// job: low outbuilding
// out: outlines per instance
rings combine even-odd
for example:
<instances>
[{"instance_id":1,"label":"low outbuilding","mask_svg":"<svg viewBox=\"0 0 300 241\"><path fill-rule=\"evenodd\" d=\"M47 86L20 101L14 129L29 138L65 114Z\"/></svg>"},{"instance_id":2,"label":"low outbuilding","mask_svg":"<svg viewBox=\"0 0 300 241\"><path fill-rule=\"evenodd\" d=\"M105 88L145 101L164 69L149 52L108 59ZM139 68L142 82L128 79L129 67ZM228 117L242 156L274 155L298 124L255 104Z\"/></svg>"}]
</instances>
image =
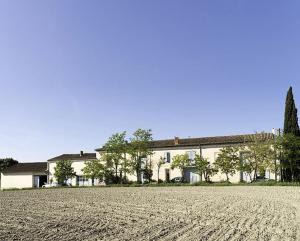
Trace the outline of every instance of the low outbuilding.
<instances>
[{"instance_id":1,"label":"low outbuilding","mask_svg":"<svg viewBox=\"0 0 300 241\"><path fill-rule=\"evenodd\" d=\"M32 163L19 163L8 168L4 170L1 174L1 189L20 188L18 189L25 188L35 188L42 187L46 182L47 184L47 162L36 162Z\"/></svg>"}]
</instances>

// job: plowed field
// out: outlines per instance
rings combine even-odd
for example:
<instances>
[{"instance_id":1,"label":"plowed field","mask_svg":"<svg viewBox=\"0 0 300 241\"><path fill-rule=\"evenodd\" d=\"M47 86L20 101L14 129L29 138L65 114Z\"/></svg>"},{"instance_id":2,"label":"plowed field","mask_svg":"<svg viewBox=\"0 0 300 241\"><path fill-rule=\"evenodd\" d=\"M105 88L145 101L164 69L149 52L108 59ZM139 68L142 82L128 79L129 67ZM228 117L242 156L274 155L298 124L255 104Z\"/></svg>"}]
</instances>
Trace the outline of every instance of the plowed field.
<instances>
[{"instance_id":1,"label":"plowed field","mask_svg":"<svg viewBox=\"0 0 300 241\"><path fill-rule=\"evenodd\" d=\"M0 192L0 240L120 240L259 240L300 240L298 235L300 216L300 187L240 187L170 187L102 188L85 188L13 191Z\"/></svg>"}]
</instances>

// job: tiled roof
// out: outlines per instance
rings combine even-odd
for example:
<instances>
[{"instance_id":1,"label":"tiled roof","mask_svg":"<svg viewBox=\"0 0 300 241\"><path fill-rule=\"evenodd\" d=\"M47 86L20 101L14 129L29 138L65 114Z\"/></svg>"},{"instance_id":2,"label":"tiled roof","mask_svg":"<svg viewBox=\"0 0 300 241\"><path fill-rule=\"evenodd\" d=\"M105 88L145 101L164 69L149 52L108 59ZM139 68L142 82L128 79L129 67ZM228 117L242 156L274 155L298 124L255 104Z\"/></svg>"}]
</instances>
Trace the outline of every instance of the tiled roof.
<instances>
[{"instance_id":1,"label":"tiled roof","mask_svg":"<svg viewBox=\"0 0 300 241\"><path fill-rule=\"evenodd\" d=\"M185 139L178 138L178 143L176 143L175 139L157 140L151 142L151 147L154 149L160 148L181 147L197 146L210 145L216 145L237 144L241 143L250 142L252 141L256 134L244 134L246 135L242 135L220 136L211 137L191 138L183 138ZM265 140L273 139L274 135L271 133L260 133L261 138ZM104 151L104 147L96 149L96 151Z\"/></svg>"},{"instance_id":2,"label":"tiled roof","mask_svg":"<svg viewBox=\"0 0 300 241\"><path fill-rule=\"evenodd\" d=\"M95 159L96 157L96 153L83 153L83 155L79 154L63 154L61 155L48 160L49 161L67 160L84 160Z\"/></svg>"},{"instance_id":3,"label":"tiled roof","mask_svg":"<svg viewBox=\"0 0 300 241\"><path fill-rule=\"evenodd\" d=\"M47 166L47 162L34 162L32 163L18 163L14 165L9 167L2 172L4 173L46 173Z\"/></svg>"}]
</instances>

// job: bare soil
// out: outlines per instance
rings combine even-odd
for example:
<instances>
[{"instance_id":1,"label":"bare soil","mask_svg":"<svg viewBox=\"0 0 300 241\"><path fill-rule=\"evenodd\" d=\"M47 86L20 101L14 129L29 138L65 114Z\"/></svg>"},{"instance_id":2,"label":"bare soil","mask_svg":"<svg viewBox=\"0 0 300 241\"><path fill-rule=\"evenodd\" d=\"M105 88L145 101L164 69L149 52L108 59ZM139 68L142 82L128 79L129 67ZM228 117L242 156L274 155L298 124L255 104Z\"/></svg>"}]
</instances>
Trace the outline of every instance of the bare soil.
<instances>
[{"instance_id":1,"label":"bare soil","mask_svg":"<svg viewBox=\"0 0 300 241\"><path fill-rule=\"evenodd\" d=\"M300 240L298 235L300 216L300 187L247 187L237 186L235 187L168 187L92 188L60 189L14 191L0 192L0 240L120 240L259 240Z\"/></svg>"}]
</instances>

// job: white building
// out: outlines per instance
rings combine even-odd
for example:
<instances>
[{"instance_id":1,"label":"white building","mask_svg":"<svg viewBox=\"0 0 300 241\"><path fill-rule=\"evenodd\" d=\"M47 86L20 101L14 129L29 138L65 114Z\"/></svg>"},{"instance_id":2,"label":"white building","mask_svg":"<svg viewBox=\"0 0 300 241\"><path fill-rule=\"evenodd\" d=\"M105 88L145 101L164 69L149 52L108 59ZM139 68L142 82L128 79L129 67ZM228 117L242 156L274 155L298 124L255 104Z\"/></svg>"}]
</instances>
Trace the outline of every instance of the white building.
<instances>
[{"instance_id":1,"label":"white building","mask_svg":"<svg viewBox=\"0 0 300 241\"><path fill-rule=\"evenodd\" d=\"M161 140L156 140L151 143L151 147L153 151L153 155L149 156L144 160L151 164L153 172L152 180L158 180L158 176L163 181L169 181L177 177L181 177L181 171L176 168L172 170L171 168L172 158L178 154L188 154L191 160L191 166L190 166L184 170L184 176L185 180L192 183L197 182L202 180L202 177L197 173L193 164L193 160L196 154L208 159L212 165L223 147L243 144L253 140L254 133L249 135L218 136L214 137L190 138L181 139L177 137L173 139ZM55 181L54 172L54 168L58 160L72 160L73 164L72 165L77 176L68 182L74 185L91 185L91 180L85 179L82 172L84 166L84 162L89 160L100 159L101 155L105 153L104 147L95 149L96 153L66 154L48 160L49 181ZM250 182L250 178L244 173L237 171L235 175L229 177L230 182L235 183L242 181ZM218 173L210 178L214 182L225 181L226 177L225 174ZM262 134L264 139L273 139L274 135L271 133ZM275 175L267 170L266 174L266 178L275 179ZM127 178L131 181L136 181L137 179L136 175L130 175L126 174ZM158 175L158 168L157 164L164 157L165 163L160 167ZM242 158L242 153L239 154Z\"/></svg>"},{"instance_id":2,"label":"white building","mask_svg":"<svg viewBox=\"0 0 300 241\"><path fill-rule=\"evenodd\" d=\"M151 148L154 153L143 160L151 164L153 172L152 180L158 180L158 176L163 181L169 181L177 177L181 177L181 172L178 168L171 169L172 158L178 154L188 154L192 164L184 170L184 177L186 181L193 183L202 180L202 177L197 173L193 164L193 160L196 154L208 159L212 165L223 147L244 144L253 140L254 134L249 135L218 136L214 137L190 138L181 139L177 137L173 139L162 140L158 140L151 142ZM65 154L55 157L43 163L20 163L5 170L1 175L1 188L14 188L39 187L44 184L46 177L48 183L56 182L54 171L57 161L62 160L71 160L76 176L67 182L74 186L85 186L92 185L92 181L84 177L82 170L85 166L85 162L101 158L101 155L105 153L104 147L95 149L96 153ZM232 176L228 180L233 183L237 183L243 181L250 182L249 177L244 173L238 171ZM226 181L225 174L218 173L210 178L213 182ZM261 134L264 140L274 139L274 134L270 133ZM275 175L266 169L265 177L269 179L275 179ZM127 175L128 181L137 181L136 175ZM163 158L165 162L160 168L158 174L158 168L157 163ZM240 152L241 162L244 155ZM95 185L100 184L95 180Z\"/></svg>"},{"instance_id":3,"label":"white building","mask_svg":"<svg viewBox=\"0 0 300 241\"><path fill-rule=\"evenodd\" d=\"M191 166L185 169L184 174L185 180L192 183L203 180L202 178L196 171L192 164L196 153L207 159L212 165L223 147L244 144L253 140L254 134L250 134L248 135L216 136L216 137L188 138L181 139L177 137L173 139L161 140L157 140L152 142L153 155L147 157L147 161L151 162L152 165L153 175L152 179L158 180L158 169L157 164L161 157L165 158L165 163L159 170L159 180L168 181L176 177L181 177L181 171L178 169L171 170L172 158L178 154L188 154L191 160ZM237 183L241 181L249 182L250 178L245 174L237 171L235 175L229 177L231 183ZM210 179L214 182L225 181L227 177L219 172ZM262 133L262 138L266 140L273 139L275 134L270 133ZM104 147L96 149L98 160L101 156L105 151ZM267 169L266 177L270 179L275 179L275 174L270 173ZM133 181L137 180L136 176L132 175L128 178ZM244 156L240 153L241 158Z\"/></svg>"},{"instance_id":4,"label":"white building","mask_svg":"<svg viewBox=\"0 0 300 241\"><path fill-rule=\"evenodd\" d=\"M47 175L46 171L47 167L47 163L45 162L37 162L33 163L19 163L8 168L4 170L1 174L1 189L20 188L27 188L40 187L46 183L47 183Z\"/></svg>"}]
</instances>

